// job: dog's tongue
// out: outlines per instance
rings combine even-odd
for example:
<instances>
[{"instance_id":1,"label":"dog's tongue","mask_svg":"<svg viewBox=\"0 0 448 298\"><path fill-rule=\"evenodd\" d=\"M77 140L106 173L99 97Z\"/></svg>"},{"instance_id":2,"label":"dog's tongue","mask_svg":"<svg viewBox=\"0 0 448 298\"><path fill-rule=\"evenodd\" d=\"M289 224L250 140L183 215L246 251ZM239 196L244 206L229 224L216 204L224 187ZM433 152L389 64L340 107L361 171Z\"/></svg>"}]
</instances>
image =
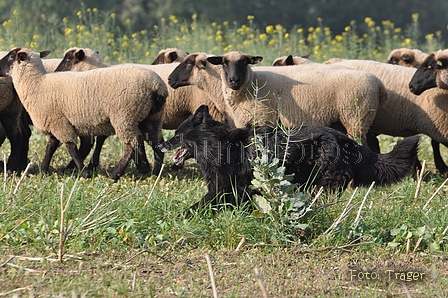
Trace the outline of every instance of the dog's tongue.
<instances>
[{"instance_id":1,"label":"dog's tongue","mask_svg":"<svg viewBox=\"0 0 448 298\"><path fill-rule=\"evenodd\" d=\"M183 148L182 148L177 151L176 152L173 157L173 160L176 165L180 167L184 166L184 162L182 160L182 156L186 153L187 149Z\"/></svg>"}]
</instances>

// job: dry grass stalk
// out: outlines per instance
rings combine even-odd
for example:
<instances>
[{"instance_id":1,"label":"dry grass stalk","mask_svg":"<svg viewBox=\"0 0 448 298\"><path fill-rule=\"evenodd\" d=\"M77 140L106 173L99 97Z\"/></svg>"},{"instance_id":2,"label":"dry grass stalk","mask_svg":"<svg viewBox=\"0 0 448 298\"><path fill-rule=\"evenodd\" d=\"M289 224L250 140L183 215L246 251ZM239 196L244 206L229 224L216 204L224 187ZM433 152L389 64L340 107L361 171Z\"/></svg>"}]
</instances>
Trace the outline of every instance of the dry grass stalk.
<instances>
[{"instance_id":1,"label":"dry grass stalk","mask_svg":"<svg viewBox=\"0 0 448 298\"><path fill-rule=\"evenodd\" d=\"M264 284L262 279L258 268L256 266L254 269L255 277L257 281L262 292L264 298L268 298L269 296L267 292Z\"/></svg>"},{"instance_id":2,"label":"dry grass stalk","mask_svg":"<svg viewBox=\"0 0 448 298\"><path fill-rule=\"evenodd\" d=\"M426 208L431 201L440 191L445 185L448 181L448 177L441 185L428 200L424 206L423 205L423 210L426 209Z\"/></svg>"},{"instance_id":3,"label":"dry grass stalk","mask_svg":"<svg viewBox=\"0 0 448 298\"><path fill-rule=\"evenodd\" d=\"M205 259L206 257L207 264L208 266L211 283L213 293L213 297L216 298L218 298L218 295L215 282L212 266L209 254L206 254Z\"/></svg>"},{"instance_id":4,"label":"dry grass stalk","mask_svg":"<svg viewBox=\"0 0 448 298\"><path fill-rule=\"evenodd\" d=\"M61 188L60 203L60 228L59 235L58 256L59 262L63 263L63 248L68 235L68 229L65 228L65 215L66 211L68 208L75 189L77 185L78 179L77 179L74 184L72 188L66 203L64 207L64 183Z\"/></svg>"},{"instance_id":5,"label":"dry grass stalk","mask_svg":"<svg viewBox=\"0 0 448 298\"><path fill-rule=\"evenodd\" d=\"M145 208L154 191L156 185L160 178L164 168L165 164L162 164L160 171L149 194L148 195L148 196L145 202L144 206Z\"/></svg>"},{"instance_id":6,"label":"dry grass stalk","mask_svg":"<svg viewBox=\"0 0 448 298\"><path fill-rule=\"evenodd\" d=\"M414 197L414 205L418 197L421 187L421 183L423 178L425 167L426 161L424 160L422 164L422 167L420 171L417 171L417 177L418 175L416 191Z\"/></svg>"},{"instance_id":7,"label":"dry grass stalk","mask_svg":"<svg viewBox=\"0 0 448 298\"><path fill-rule=\"evenodd\" d=\"M358 211L357 215L353 224L353 227L356 228L359 223L361 217L361 213L364 206L366 200L371 191L375 184L375 181L373 181L366 194L365 195L363 200Z\"/></svg>"}]
</instances>

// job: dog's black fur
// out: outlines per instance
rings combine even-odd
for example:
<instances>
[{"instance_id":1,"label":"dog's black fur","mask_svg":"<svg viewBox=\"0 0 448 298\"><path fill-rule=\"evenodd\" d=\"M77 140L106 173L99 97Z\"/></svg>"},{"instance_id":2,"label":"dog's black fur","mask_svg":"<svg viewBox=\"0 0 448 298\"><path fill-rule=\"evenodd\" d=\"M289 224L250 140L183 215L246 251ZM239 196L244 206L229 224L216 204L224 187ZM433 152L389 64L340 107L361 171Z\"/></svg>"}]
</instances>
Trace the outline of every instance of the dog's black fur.
<instances>
[{"instance_id":1,"label":"dog's black fur","mask_svg":"<svg viewBox=\"0 0 448 298\"><path fill-rule=\"evenodd\" d=\"M249 186L253 178L253 171L249 160L258 154L253 139L254 135L261 136L264 145L269 147L271 152L275 152L277 157L282 160L286 149L285 174L295 174L291 183L296 183L300 186L310 186L323 187L331 191L343 191L352 180L352 186L369 186L374 180L377 185L385 185L397 182L410 173L417 158L419 136L408 137L399 142L389 154L378 154L365 147L361 146L345 135L331 128L320 126L305 126L290 130L289 137L279 128L263 127L230 129L227 125L216 121L209 115L207 106L200 106L197 111L182 123L176 131L174 137L158 145L159 149L165 152L181 147L175 156L175 162L183 163L185 157L194 155L208 185L208 193L199 201L188 209L195 210L209 203L216 205L221 202L233 205L247 201L254 192Z\"/></svg>"}]
</instances>

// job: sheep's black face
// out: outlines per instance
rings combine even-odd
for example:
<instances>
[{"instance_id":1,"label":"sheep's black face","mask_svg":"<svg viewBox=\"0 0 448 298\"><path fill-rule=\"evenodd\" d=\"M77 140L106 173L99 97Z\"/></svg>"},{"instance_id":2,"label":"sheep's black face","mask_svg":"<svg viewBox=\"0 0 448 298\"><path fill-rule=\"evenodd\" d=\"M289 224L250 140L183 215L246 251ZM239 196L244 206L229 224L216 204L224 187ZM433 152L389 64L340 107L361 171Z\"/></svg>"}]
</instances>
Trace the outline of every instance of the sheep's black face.
<instances>
[{"instance_id":1,"label":"sheep's black face","mask_svg":"<svg viewBox=\"0 0 448 298\"><path fill-rule=\"evenodd\" d=\"M224 73L227 86L233 90L238 90L244 85L245 85L248 79L247 76L249 64L255 64L261 61L263 57L257 56L253 56L242 54L231 53L221 56L217 56L206 58L210 63L216 65L222 65Z\"/></svg>"},{"instance_id":2,"label":"sheep's black face","mask_svg":"<svg viewBox=\"0 0 448 298\"><path fill-rule=\"evenodd\" d=\"M171 73L168 78L168 82L171 87L175 89L179 87L190 85L190 76L191 76L196 63L195 62L195 56L191 56L193 57L188 57L184 59L184 61L179 64Z\"/></svg>"},{"instance_id":3,"label":"sheep's black face","mask_svg":"<svg viewBox=\"0 0 448 298\"><path fill-rule=\"evenodd\" d=\"M3 76L9 76L9 74L11 67L14 62L18 57L18 53L20 50L20 48L16 48L11 51L1 59L0 60L0 75ZM26 54L24 53L20 53L20 60L22 60L26 59Z\"/></svg>"},{"instance_id":4,"label":"sheep's black face","mask_svg":"<svg viewBox=\"0 0 448 298\"><path fill-rule=\"evenodd\" d=\"M75 56L74 55L75 50L70 50L72 51L68 51L64 56L61 62L57 67L55 70L55 72L62 71L70 71L74 63Z\"/></svg>"},{"instance_id":5,"label":"sheep's black face","mask_svg":"<svg viewBox=\"0 0 448 298\"><path fill-rule=\"evenodd\" d=\"M419 95L425 91L425 90L437 87L437 71L440 67L437 64L434 54L430 54L425 60L417 69L412 78L409 84L410 91L415 94Z\"/></svg>"}]
</instances>

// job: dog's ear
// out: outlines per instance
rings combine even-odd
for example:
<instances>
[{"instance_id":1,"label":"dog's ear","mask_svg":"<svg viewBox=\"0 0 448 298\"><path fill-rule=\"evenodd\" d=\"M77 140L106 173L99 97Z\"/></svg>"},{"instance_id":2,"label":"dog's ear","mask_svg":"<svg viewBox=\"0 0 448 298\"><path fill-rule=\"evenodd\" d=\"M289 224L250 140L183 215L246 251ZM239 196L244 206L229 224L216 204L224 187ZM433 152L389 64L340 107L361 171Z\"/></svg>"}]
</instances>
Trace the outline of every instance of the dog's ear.
<instances>
[{"instance_id":1,"label":"dog's ear","mask_svg":"<svg viewBox=\"0 0 448 298\"><path fill-rule=\"evenodd\" d=\"M209 110L207 105L201 105L196 111L193 118L193 123L194 125L198 125L202 123L209 114Z\"/></svg>"}]
</instances>

